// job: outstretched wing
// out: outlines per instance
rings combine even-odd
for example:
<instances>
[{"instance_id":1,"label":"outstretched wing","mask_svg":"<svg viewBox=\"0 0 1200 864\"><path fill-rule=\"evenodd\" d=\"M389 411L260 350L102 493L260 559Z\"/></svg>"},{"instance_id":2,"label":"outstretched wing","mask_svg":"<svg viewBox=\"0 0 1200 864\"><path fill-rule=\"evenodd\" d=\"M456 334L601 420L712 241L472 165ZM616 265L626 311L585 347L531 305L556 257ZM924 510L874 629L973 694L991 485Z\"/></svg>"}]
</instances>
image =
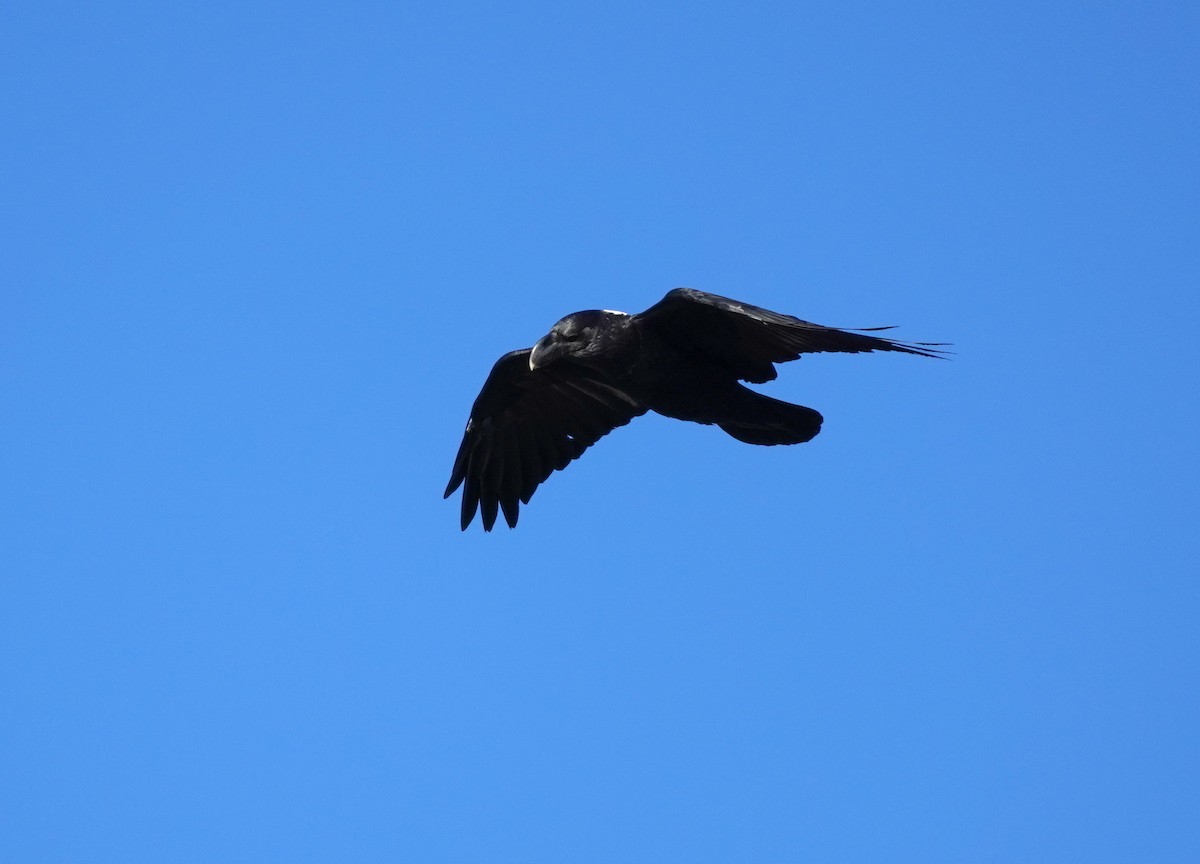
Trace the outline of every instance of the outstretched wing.
<instances>
[{"instance_id":1,"label":"outstretched wing","mask_svg":"<svg viewBox=\"0 0 1200 864\"><path fill-rule=\"evenodd\" d=\"M658 303L636 316L636 321L683 352L698 352L718 363L739 379L757 383L772 380L777 376L773 364L797 359L802 353L892 351L931 357L943 356L936 343L903 342L867 334L892 328L882 327L856 331L841 330L816 324L717 295L686 288L678 288L671 291Z\"/></svg>"},{"instance_id":2,"label":"outstretched wing","mask_svg":"<svg viewBox=\"0 0 1200 864\"><path fill-rule=\"evenodd\" d=\"M555 470L561 470L605 434L646 412L647 408L584 367L569 363L557 363L531 371L529 365L530 348L506 354L495 364L474 404L444 497L448 497L463 484L461 526L464 531L480 508L485 532L492 529L500 508L510 528L517 524L519 503L528 503L536 489Z\"/></svg>"}]
</instances>

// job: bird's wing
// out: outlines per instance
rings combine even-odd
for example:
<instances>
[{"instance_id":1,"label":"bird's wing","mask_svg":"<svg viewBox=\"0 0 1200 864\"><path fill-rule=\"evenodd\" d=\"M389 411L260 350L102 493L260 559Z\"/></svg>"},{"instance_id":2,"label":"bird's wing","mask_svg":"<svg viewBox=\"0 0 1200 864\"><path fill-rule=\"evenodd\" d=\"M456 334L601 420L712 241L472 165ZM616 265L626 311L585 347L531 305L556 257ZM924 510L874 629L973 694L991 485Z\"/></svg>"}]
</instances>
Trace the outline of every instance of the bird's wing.
<instances>
[{"instance_id":1,"label":"bird's wing","mask_svg":"<svg viewBox=\"0 0 1200 864\"><path fill-rule=\"evenodd\" d=\"M797 359L802 353L892 351L935 357L945 353L936 349L937 343L909 343L868 334L891 327L870 328L866 331L846 331L820 325L720 296L686 288L678 288L671 291L658 303L636 316L636 321L681 350L701 353L722 366L739 379L759 383L775 379L776 373L773 364Z\"/></svg>"},{"instance_id":2,"label":"bird's wing","mask_svg":"<svg viewBox=\"0 0 1200 864\"><path fill-rule=\"evenodd\" d=\"M460 485L464 485L460 526L465 530L480 508L485 530L491 531L500 508L510 528L517 524L519 503L528 503L537 488L553 471L563 469L605 434L646 412L647 408L588 369L567 362L529 370L530 348L506 354L495 364L474 404L444 497L449 497Z\"/></svg>"}]
</instances>

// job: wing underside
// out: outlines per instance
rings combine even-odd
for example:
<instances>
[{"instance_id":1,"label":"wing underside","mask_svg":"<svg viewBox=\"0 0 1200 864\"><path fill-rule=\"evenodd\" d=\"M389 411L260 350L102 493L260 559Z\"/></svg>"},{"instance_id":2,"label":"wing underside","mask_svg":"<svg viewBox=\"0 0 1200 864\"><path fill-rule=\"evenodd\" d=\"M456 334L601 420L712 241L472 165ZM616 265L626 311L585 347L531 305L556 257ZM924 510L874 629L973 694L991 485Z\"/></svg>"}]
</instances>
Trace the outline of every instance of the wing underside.
<instances>
[{"instance_id":1,"label":"wing underside","mask_svg":"<svg viewBox=\"0 0 1200 864\"><path fill-rule=\"evenodd\" d=\"M520 503L528 503L538 486L555 470L561 470L603 436L648 409L580 365L561 363L531 371L528 362L530 349L508 353L497 362L474 405L452 471L445 498L463 485L461 527L465 530L479 510L485 530L491 530L500 511L511 528L517 524Z\"/></svg>"}]
</instances>

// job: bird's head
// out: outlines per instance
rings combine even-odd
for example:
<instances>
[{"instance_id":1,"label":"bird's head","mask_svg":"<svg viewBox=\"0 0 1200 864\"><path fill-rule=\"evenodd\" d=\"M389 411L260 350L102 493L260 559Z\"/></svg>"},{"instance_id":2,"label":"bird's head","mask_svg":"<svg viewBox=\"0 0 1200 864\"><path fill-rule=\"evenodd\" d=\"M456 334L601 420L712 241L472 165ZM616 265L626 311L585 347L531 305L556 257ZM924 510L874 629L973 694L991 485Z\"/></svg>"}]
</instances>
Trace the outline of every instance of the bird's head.
<instances>
[{"instance_id":1,"label":"bird's head","mask_svg":"<svg viewBox=\"0 0 1200 864\"><path fill-rule=\"evenodd\" d=\"M609 310L589 310L572 314L558 321L546 336L539 340L530 352L529 365L531 370L543 367L562 359L568 359L583 363L603 352L611 337L617 331L623 329L623 323L630 318L627 314Z\"/></svg>"}]
</instances>

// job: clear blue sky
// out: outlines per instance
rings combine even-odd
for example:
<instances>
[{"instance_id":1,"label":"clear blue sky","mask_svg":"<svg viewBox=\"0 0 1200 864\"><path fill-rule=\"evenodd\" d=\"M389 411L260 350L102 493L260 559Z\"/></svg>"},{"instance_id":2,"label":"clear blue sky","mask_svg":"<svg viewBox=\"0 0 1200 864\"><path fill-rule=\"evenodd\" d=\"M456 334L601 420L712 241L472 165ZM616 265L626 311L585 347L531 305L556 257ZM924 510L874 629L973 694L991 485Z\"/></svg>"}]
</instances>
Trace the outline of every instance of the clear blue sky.
<instances>
[{"instance_id":1,"label":"clear blue sky","mask_svg":"<svg viewBox=\"0 0 1200 864\"><path fill-rule=\"evenodd\" d=\"M1200 859L1200 591L1197 587L1200 263L1200 8L1194 3L107 3L8 3L0 43L0 854L4 862L1193 862ZM458 531L457 502L440 499L471 401L498 355L533 343L561 315L582 308L642 309L684 284L837 326L901 325L901 338L955 341L953 362L887 355L805 357L764 390L822 411L827 424L811 445L755 449L708 428L647 416L616 432L540 490L515 531Z\"/></svg>"}]
</instances>

